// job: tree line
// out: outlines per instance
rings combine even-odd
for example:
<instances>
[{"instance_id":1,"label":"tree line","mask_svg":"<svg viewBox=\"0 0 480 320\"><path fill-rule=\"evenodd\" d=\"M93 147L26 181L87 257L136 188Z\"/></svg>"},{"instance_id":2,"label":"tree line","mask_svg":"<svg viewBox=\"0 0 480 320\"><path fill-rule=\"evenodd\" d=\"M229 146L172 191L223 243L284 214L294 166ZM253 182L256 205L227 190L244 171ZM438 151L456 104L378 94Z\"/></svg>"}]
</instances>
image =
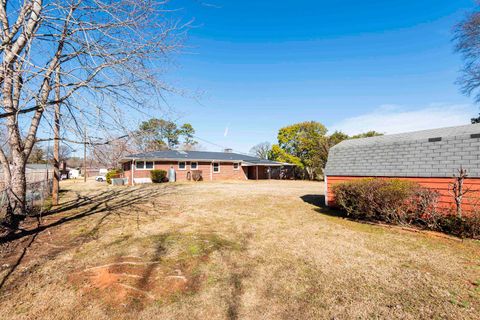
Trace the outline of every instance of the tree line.
<instances>
[{"instance_id":1,"label":"tree line","mask_svg":"<svg viewBox=\"0 0 480 320\"><path fill-rule=\"evenodd\" d=\"M336 131L329 135L326 127L319 122L313 121L307 121L290 125L279 129L277 137L277 143L272 145L268 142L263 142L251 148L250 152L260 158L265 159L294 164L296 165L295 172L296 176L300 178L314 180L323 178L323 171L327 161L330 148L344 140L378 136L383 133L372 131L356 135L350 136L340 131Z\"/></svg>"}]
</instances>

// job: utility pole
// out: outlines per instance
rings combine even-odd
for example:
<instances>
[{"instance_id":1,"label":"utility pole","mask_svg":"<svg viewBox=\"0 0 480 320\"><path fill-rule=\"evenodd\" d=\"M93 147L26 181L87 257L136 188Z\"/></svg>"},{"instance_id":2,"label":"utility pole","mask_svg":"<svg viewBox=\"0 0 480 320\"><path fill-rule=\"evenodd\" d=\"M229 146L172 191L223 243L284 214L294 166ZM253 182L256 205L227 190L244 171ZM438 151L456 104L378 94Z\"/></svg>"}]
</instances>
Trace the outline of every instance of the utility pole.
<instances>
[{"instance_id":1,"label":"utility pole","mask_svg":"<svg viewBox=\"0 0 480 320\"><path fill-rule=\"evenodd\" d=\"M53 157L54 173L53 178L53 182L52 199L53 205L58 205L59 201L59 192L60 170L59 147L60 115L60 65L58 65L56 69L55 86L55 98L56 100L54 114L54 138Z\"/></svg>"},{"instance_id":2,"label":"utility pole","mask_svg":"<svg viewBox=\"0 0 480 320\"><path fill-rule=\"evenodd\" d=\"M83 159L84 175L84 182L87 182L87 171L86 167L87 163L86 157L87 151L87 129L85 125L84 130L84 155Z\"/></svg>"}]
</instances>

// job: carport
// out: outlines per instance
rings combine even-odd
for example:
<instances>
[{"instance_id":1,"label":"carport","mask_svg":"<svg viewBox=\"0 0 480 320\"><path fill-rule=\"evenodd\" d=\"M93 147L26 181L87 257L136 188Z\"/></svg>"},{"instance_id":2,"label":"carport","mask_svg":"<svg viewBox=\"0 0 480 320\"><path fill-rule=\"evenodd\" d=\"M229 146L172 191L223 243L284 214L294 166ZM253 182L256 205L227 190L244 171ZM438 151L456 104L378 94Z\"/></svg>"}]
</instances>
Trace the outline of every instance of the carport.
<instances>
[{"instance_id":1,"label":"carport","mask_svg":"<svg viewBox=\"0 0 480 320\"><path fill-rule=\"evenodd\" d=\"M292 177L291 172L294 165L290 164L282 163L277 163L272 161L266 160L262 160L256 163L250 161L242 163L242 166L249 180L259 180L282 179L289 179Z\"/></svg>"}]
</instances>

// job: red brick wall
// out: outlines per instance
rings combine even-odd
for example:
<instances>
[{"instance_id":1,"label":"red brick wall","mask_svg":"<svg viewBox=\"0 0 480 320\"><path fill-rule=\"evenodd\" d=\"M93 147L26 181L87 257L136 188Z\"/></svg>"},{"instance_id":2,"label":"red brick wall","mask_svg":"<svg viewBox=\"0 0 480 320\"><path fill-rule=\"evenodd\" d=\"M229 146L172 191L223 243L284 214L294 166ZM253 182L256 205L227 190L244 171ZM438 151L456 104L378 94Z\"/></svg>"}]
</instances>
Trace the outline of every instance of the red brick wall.
<instances>
[{"instance_id":1,"label":"red brick wall","mask_svg":"<svg viewBox=\"0 0 480 320\"><path fill-rule=\"evenodd\" d=\"M215 173L214 171L212 174L212 179L213 181L220 180L247 180L247 177L245 172L243 168L239 165L238 164L238 169L234 169L233 163L226 163L222 162L221 164L220 162L220 172ZM207 180L207 176L203 179Z\"/></svg>"},{"instance_id":2,"label":"red brick wall","mask_svg":"<svg viewBox=\"0 0 480 320\"><path fill-rule=\"evenodd\" d=\"M246 174L243 168L239 165L237 170L234 169L233 163L223 162L220 163L220 172L216 173L211 170L213 170L211 162L198 162L197 170L202 171L202 176L204 181L229 180L247 180ZM156 169L168 171L172 166L175 170L177 181L188 181L187 174L192 172L189 161L186 162L186 170L180 170L177 161L155 161L154 168ZM150 170L141 170L134 168L134 178L150 178ZM131 183L132 173L128 165L124 163L124 177L129 178L129 183Z\"/></svg>"},{"instance_id":3,"label":"red brick wall","mask_svg":"<svg viewBox=\"0 0 480 320\"><path fill-rule=\"evenodd\" d=\"M449 193L450 185L454 180L453 178L425 178L419 177L411 178L399 177L398 179L408 180L416 182L425 187L436 190L440 193L439 203L443 207L451 207L454 203L453 196ZM464 188L472 191L466 195L463 200L463 204L467 210L473 206L480 206L480 178L467 178L464 183ZM329 206L335 206L335 201L332 189L334 185L339 183L357 179L366 178L364 177L329 176L327 178L327 196ZM396 177L388 177L392 179Z\"/></svg>"}]
</instances>

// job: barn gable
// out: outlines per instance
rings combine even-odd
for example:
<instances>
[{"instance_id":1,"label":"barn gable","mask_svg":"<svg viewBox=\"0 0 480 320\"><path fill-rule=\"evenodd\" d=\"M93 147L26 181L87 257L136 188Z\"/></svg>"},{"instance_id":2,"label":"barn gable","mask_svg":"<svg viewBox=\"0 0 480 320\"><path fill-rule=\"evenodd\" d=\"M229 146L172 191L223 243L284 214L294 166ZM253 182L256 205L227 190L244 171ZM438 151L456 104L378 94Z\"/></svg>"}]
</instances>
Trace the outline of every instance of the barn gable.
<instances>
[{"instance_id":1,"label":"barn gable","mask_svg":"<svg viewBox=\"0 0 480 320\"><path fill-rule=\"evenodd\" d=\"M330 151L325 171L326 176L357 176L388 177L451 177L461 166L468 170L469 177L480 177L480 123L462 126L445 128L359 139L347 140L333 147Z\"/></svg>"}]
</instances>

